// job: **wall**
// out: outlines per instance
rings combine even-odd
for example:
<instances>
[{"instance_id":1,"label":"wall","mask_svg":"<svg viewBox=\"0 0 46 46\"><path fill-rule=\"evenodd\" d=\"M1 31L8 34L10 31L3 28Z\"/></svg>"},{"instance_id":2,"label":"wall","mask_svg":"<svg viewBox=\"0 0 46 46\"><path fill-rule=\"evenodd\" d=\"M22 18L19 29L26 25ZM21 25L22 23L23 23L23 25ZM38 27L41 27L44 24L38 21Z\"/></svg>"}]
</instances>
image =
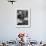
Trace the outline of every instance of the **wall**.
<instances>
[{"instance_id":1,"label":"wall","mask_svg":"<svg viewBox=\"0 0 46 46\"><path fill-rule=\"evenodd\" d=\"M0 0L0 40L11 40L12 38L12 40L16 39L18 32L24 31L25 32L29 33L30 34L32 39L35 40L39 41L42 40L46 40L46 36L45 38L46 32L46 20L45 22L46 18L46 5L45 7L46 3L45 4L46 1L44 0L17 0L16 4L15 2L13 6L11 3L7 2L7 0ZM31 27L29 28L23 28L25 29L21 28L16 28L16 24L15 26L16 22L16 18L14 17L16 17L15 13L16 15L15 11L16 13L16 8L31 8Z\"/></svg>"}]
</instances>

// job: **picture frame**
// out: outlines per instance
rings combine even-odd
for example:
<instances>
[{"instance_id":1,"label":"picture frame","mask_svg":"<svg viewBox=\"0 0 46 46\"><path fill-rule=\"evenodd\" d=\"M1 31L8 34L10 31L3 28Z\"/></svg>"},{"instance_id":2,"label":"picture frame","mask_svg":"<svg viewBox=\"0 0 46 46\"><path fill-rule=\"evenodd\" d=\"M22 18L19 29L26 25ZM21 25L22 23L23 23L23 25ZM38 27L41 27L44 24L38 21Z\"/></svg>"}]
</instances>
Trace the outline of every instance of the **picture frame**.
<instances>
[{"instance_id":1,"label":"picture frame","mask_svg":"<svg viewBox=\"0 0 46 46\"><path fill-rule=\"evenodd\" d=\"M27 28L31 26L31 12L29 8L17 8L16 11L16 27L19 28Z\"/></svg>"}]
</instances>

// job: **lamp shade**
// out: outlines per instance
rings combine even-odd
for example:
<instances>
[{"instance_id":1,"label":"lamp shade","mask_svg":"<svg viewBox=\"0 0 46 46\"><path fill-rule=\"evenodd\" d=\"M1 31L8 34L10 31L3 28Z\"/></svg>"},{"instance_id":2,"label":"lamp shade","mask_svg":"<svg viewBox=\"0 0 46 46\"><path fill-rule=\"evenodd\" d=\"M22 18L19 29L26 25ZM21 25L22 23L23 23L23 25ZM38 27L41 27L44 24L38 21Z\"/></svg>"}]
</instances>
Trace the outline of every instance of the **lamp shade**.
<instances>
[{"instance_id":1,"label":"lamp shade","mask_svg":"<svg viewBox=\"0 0 46 46\"><path fill-rule=\"evenodd\" d=\"M17 1L15 0L8 0L8 2L11 2L12 4Z\"/></svg>"}]
</instances>

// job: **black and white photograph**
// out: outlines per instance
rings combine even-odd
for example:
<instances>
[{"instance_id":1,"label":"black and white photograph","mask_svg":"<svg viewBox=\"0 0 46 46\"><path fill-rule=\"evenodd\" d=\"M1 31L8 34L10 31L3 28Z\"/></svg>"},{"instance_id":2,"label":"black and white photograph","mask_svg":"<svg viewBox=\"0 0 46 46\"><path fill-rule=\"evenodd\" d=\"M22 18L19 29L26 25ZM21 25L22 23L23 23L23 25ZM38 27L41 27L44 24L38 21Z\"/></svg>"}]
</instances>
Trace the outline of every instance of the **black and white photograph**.
<instances>
[{"instance_id":1,"label":"black and white photograph","mask_svg":"<svg viewBox=\"0 0 46 46\"><path fill-rule=\"evenodd\" d=\"M16 13L17 17L16 15L17 25L16 23L17 27L29 27L30 25L30 18L31 14L30 16L30 10L28 9L18 9L16 10L17 12L16 11L17 15Z\"/></svg>"}]
</instances>

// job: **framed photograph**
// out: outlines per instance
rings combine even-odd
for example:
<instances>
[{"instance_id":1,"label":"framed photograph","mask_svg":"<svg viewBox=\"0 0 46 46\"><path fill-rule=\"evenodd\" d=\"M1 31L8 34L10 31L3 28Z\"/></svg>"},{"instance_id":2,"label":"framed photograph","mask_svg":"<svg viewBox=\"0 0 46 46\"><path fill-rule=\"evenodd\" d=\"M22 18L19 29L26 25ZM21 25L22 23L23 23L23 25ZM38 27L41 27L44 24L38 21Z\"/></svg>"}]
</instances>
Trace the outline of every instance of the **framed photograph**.
<instances>
[{"instance_id":1,"label":"framed photograph","mask_svg":"<svg viewBox=\"0 0 46 46\"><path fill-rule=\"evenodd\" d=\"M16 27L21 27L25 28L26 27L30 27L31 25L30 26L31 22L31 18L30 9L28 8L17 8L16 11Z\"/></svg>"}]
</instances>

